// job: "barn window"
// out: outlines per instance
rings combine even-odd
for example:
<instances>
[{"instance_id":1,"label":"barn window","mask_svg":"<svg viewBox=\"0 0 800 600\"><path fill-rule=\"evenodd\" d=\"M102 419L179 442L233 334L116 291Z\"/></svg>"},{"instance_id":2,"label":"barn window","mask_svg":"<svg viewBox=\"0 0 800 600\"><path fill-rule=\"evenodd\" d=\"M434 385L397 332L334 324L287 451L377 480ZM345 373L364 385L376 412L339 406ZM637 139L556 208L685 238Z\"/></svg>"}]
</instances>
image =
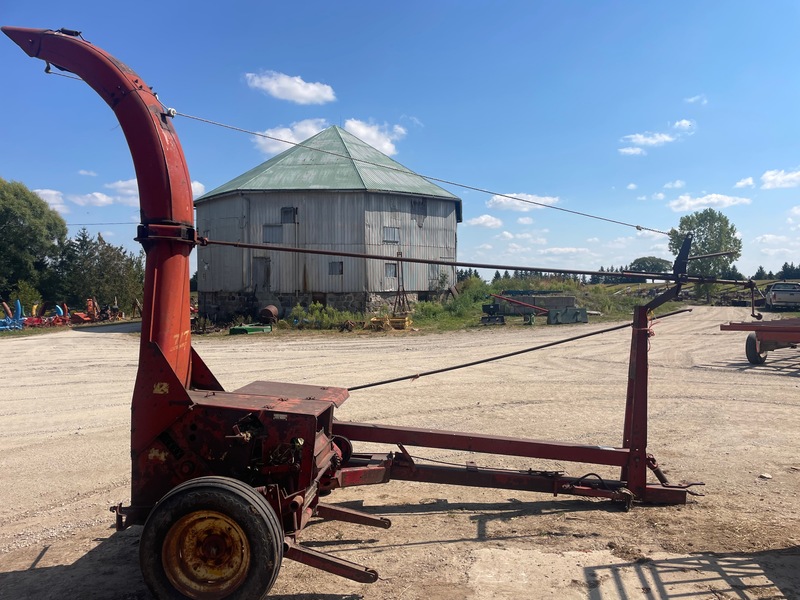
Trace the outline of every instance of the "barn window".
<instances>
[{"instance_id":1,"label":"barn window","mask_svg":"<svg viewBox=\"0 0 800 600\"><path fill-rule=\"evenodd\" d=\"M385 263L385 278L397 278L397 263Z\"/></svg>"},{"instance_id":2,"label":"barn window","mask_svg":"<svg viewBox=\"0 0 800 600\"><path fill-rule=\"evenodd\" d=\"M400 231L399 227L383 226L383 243L388 244L400 244Z\"/></svg>"},{"instance_id":3,"label":"barn window","mask_svg":"<svg viewBox=\"0 0 800 600\"><path fill-rule=\"evenodd\" d=\"M275 244L283 242L283 234L281 225L267 224L263 226L263 243L270 244Z\"/></svg>"},{"instance_id":4,"label":"barn window","mask_svg":"<svg viewBox=\"0 0 800 600\"><path fill-rule=\"evenodd\" d=\"M343 275L343 261L330 261L329 264L329 275Z\"/></svg>"},{"instance_id":5,"label":"barn window","mask_svg":"<svg viewBox=\"0 0 800 600\"><path fill-rule=\"evenodd\" d=\"M297 207L281 207L281 224L292 224L297 223Z\"/></svg>"}]
</instances>

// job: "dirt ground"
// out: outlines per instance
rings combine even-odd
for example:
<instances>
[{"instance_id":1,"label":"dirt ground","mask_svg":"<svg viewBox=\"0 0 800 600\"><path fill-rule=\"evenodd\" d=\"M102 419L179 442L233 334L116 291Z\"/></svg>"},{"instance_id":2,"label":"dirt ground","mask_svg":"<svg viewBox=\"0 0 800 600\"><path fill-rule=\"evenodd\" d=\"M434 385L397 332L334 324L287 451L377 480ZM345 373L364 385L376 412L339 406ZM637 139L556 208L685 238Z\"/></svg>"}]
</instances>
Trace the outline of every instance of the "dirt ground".
<instances>
[{"instance_id":1,"label":"dirt ground","mask_svg":"<svg viewBox=\"0 0 800 600\"><path fill-rule=\"evenodd\" d=\"M285 560L273 592L275 597L298 600L610 599L667 598L707 599L800 598L800 460L798 456L800 421L800 356L792 349L773 352L763 366L750 366L744 355L745 333L718 331L722 322L748 319L746 308L698 308L655 324L651 347L649 448L672 480L704 481L703 496L673 507L637 506L627 514L610 502L540 494L399 482L337 491L328 500L391 518L390 530L335 523L312 525L302 539L312 547L377 569L381 579L372 585L359 584ZM138 526L117 534L108 506L129 500L129 407L137 363L138 337L106 327L0 340L0 587L0 599L75 598L97 600L150 598L138 568ZM613 446L621 443L630 331L624 330L469 369L354 392L336 414L339 419ZM408 332L194 338L194 346L227 390L259 379L348 387L508 352L609 326L592 324L571 326L488 327L447 334ZM618 472L596 466L417 449L415 455L459 464L471 459L484 466L566 470L570 476L593 472L616 479Z\"/></svg>"}]
</instances>

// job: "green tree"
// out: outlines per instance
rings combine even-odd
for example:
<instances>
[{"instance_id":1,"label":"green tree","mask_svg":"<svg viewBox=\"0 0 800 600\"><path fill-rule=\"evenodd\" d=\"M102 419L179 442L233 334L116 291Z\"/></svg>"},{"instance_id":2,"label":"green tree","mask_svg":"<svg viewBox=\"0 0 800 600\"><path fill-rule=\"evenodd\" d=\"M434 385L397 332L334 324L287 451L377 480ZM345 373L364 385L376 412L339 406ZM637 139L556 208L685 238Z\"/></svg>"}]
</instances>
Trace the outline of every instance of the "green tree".
<instances>
[{"instance_id":1,"label":"green tree","mask_svg":"<svg viewBox=\"0 0 800 600\"><path fill-rule=\"evenodd\" d=\"M753 279L758 280L763 280L767 279L767 274L763 267L764 266L759 266L756 272L753 276Z\"/></svg>"},{"instance_id":2,"label":"green tree","mask_svg":"<svg viewBox=\"0 0 800 600\"><path fill-rule=\"evenodd\" d=\"M672 262L653 256L646 256L634 259L627 268L628 271L650 273L668 273L672 271ZM646 278L638 278L631 281L637 282L639 281L643 282L646 281Z\"/></svg>"},{"instance_id":3,"label":"green tree","mask_svg":"<svg viewBox=\"0 0 800 600\"><path fill-rule=\"evenodd\" d=\"M658 273L672 272L672 264L670 261L652 256L646 256L637 258L631 262L628 268L628 271Z\"/></svg>"},{"instance_id":4,"label":"green tree","mask_svg":"<svg viewBox=\"0 0 800 600\"><path fill-rule=\"evenodd\" d=\"M8 296L21 280L26 282L38 289L41 282L53 267L59 256L63 245L66 241L67 229L64 219L43 200L20 182L8 182L0 177L0 239L3 243L0 249L0 295Z\"/></svg>"},{"instance_id":5,"label":"green tree","mask_svg":"<svg viewBox=\"0 0 800 600\"><path fill-rule=\"evenodd\" d=\"M100 235L93 239L86 229L81 229L74 239L69 240L63 257L64 297L71 307L84 307L87 298L94 298L102 305L115 303L125 311L132 311L135 298L141 298L144 279L144 254L142 250L137 254L126 251L123 247L110 244Z\"/></svg>"},{"instance_id":6,"label":"green tree","mask_svg":"<svg viewBox=\"0 0 800 600\"><path fill-rule=\"evenodd\" d=\"M733 264L741 255L742 242L737 235L736 227L724 214L710 208L681 217L678 229L672 228L669 233L669 249L677 256L685 236L690 233L694 236L690 255L696 256L728 251L731 254L690 261L688 267L689 274L719 277L730 271ZM704 296L709 302L713 289L713 285L704 284L695 286L697 297Z\"/></svg>"}]
</instances>

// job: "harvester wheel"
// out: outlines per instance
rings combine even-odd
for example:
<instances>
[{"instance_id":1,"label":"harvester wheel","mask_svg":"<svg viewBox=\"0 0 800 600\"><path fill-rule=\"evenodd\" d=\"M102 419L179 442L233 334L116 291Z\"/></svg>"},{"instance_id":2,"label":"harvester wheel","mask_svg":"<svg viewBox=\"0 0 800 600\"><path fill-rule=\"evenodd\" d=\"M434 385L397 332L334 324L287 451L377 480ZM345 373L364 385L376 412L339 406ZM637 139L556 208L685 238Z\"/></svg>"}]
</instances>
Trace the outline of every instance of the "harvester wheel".
<instances>
[{"instance_id":1,"label":"harvester wheel","mask_svg":"<svg viewBox=\"0 0 800 600\"><path fill-rule=\"evenodd\" d=\"M140 543L140 565L146 584L157 599L264 599L274 583L283 558L283 531L276 514L265 498L251 487L237 480L224 477L201 477L181 484L165 495L152 511L144 526Z\"/></svg>"},{"instance_id":2,"label":"harvester wheel","mask_svg":"<svg viewBox=\"0 0 800 600\"><path fill-rule=\"evenodd\" d=\"M767 351L759 351L759 345L756 333L752 332L747 335L745 349L747 358L750 363L755 365L762 364L766 361Z\"/></svg>"}]
</instances>

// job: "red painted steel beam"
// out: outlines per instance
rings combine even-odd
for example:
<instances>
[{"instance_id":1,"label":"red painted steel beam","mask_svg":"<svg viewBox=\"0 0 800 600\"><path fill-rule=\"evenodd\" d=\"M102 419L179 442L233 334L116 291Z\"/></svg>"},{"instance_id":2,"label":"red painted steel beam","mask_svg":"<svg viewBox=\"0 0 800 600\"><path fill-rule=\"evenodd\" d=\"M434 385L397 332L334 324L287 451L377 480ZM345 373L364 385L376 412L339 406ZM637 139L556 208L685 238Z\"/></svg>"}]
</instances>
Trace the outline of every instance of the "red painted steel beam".
<instances>
[{"instance_id":1,"label":"red painted steel beam","mask_svg":"<svg viewBox=\"0 0 800 600\"><path fill-rule=\"evenodd\" d=\"M648 405L648 379L649 375L648 354L648 342L651 332L649 328L648 309L644 306L637 306L634 311L626 403L626 407L623 430L623 447L628 449L629 462L621 470L620 479L628 482L628 487L639 500L644 499L647 475Z\"/></svg>"},{"instance_id":2,"label":"red painted steel beam","mask_svg":"<svg viewBox=\"0 0 800 600\"><path fill-rule=\"evenodd\" d=\"M141 221L138 238L146 253L145 275L139 365L132 404L132 450L135 455L144 449L189 408L186 390L192 383L192 352L190 334L189 256L195 243L191 182L183 152L169 114L147 84L133 70L105 51L80 38L77 32L11 27L2 27L2 31L31 56L73 73L83 79L113 110L125 135L133 161L139 190ZM204 366L199 364L205 382L215 389L219 386Z\"/></svg>"},{"instance_id":3,"label":"red painted steel beam","mask_svg":"<svg viewBox=\"0 0 800 600\"><path fill-rule=\"evenodd\" d=\"M342 436L352 441L356 441L468 451L492 454L558 460L616 466L628 465L628 451L624 449L556 442L543 441L457 432L334 421L333 426L333 434Z\"/></svg>"},{"instance_id":4,"label":"red painted steel beam","mask_svg":"<svg viewBox=\"0 0 800 600\"><path fill-rule=\"evenodd\" d=\"M149 86L131 69L105 51L74 35L51 30L10 27L2 27L2 31L28 54L76 74L92 87L113 110L124 133L132 155L138 184L142 224L175 224L193 227L193 211L191 181L179 140L166 111ZM178 241L165 241L144 243L147 255L144 302L142 314L142 347L152 342L156 343L179 380L188 386L190 375L189 256L194 244ZM140 355L140 372L149 368L148 355Z\"/></svg>"},{"instance_id":5,"label":"red painted steel beam","mask_svg":"<svg viewBox=\"0 0 800 600\"><path fill-rule=\"evenodd\" d=\"M284 543L284 557L333 574L362 583L372 583L378 580L378 573L374 570L334 556L326 554L299 544L287 536Z\"/></svg>"},{"instance_id":6,"label":"red painted steel beam","mask_svg":"<svg viewBox=\"0 0 800 600\"><path fill-rule=\"evenodd\" d=\"M720 330L725 331L744 331L755 332L760 341L768 341L790 343L788 344L800 343L800 319L779 319L781 320L753 322L734 322L720 325Z\"/></svg>"}]
</instances>

